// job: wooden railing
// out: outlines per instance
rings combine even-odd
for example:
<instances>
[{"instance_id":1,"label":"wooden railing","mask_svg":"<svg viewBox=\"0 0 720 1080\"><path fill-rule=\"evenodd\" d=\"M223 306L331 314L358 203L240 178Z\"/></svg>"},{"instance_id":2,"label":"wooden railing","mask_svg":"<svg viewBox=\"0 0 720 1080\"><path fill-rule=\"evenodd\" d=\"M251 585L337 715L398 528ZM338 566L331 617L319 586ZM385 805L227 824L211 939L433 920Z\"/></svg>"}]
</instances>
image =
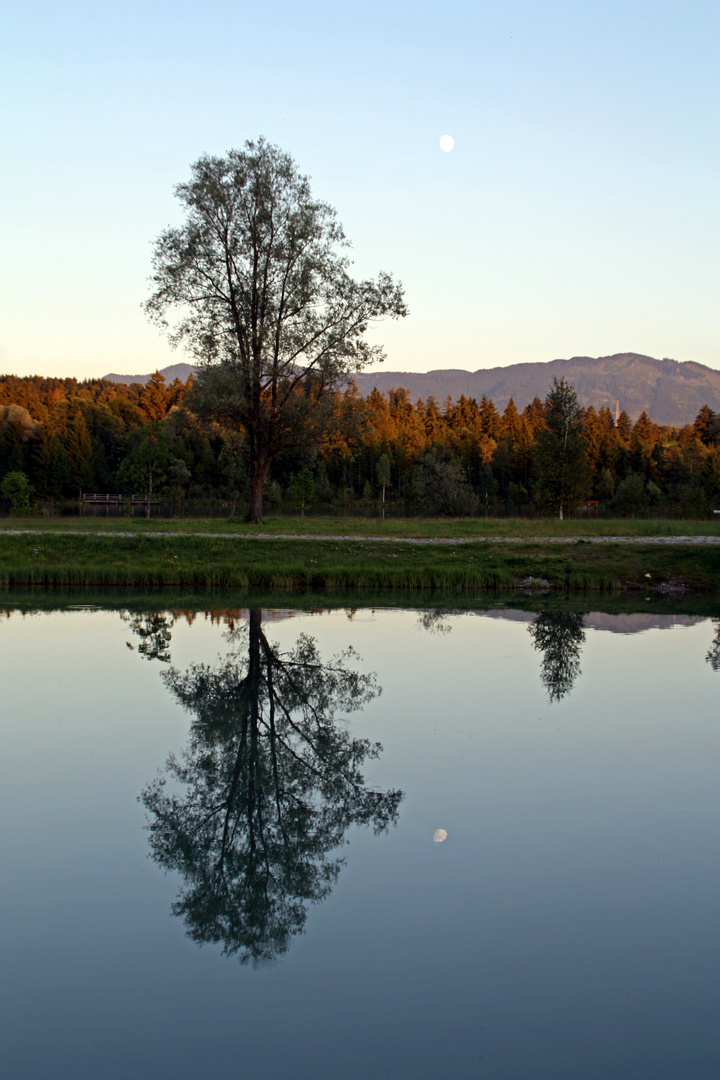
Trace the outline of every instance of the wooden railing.
<instances>
[{"instance_id":1,"label":"wooden railing","mask_svg":"<svg viewBox=\"0 0 720 1080\"><path fill-rule=\"evenodd\" d=\"M147 497L141 496L117 494L89 493L84 493L82 497L82 502L94 505L118 505L125 504L146 506L148 502ZM153 498L149 500L151 505L158 505L160 500Z\"/></svg>"}]
</instances>

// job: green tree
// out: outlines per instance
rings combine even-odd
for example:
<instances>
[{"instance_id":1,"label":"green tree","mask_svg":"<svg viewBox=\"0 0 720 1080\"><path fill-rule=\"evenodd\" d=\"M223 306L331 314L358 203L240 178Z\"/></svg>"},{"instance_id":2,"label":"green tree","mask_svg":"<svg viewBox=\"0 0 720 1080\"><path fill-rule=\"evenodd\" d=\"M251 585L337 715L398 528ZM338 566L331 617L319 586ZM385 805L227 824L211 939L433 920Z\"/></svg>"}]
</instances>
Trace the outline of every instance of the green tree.
<instances>
[{"instance_id":1,"label":"green tree","mask_svg":"<svg viewBox=\"0 0 720 1080\"><path fill-rule=\"evenodd\" d=\"M74 410L69 426L66 449L69 460L72 479L74 485L79 495L88 490L93 490L95 477L93 443L82 411L79 407Z\"/></svg>"},{"instance_id":2,"label":"green tree","mask_svg":"<svg viewBox=\"0 0 720 1080\"><path fill-rule=\"evenodd\" d=\"M301 513L304 518L306 503L311 502L314 497L315 489L313 474L309 468L304 468L298 473L291 476L289 484L289 489L294 504L297 509L301 509Z\"/></svg>"},{"instance_id":3,"label":"green tree","mask_svg":"<svg viewBox=\"0 0 720 1080\"><path fill-rule=\"evenodd\" d=\"M4 499L10 502L13 514L22 514L30 511L32 495L32 488L26 474L21 471L11 471L5 475L0 486L0 491Z\"/></svg>"},{"instance_id":4,"label":"green tree","mask_svg":"<svg viewBox=\"0 0 720 1080\"><path fill-rule=\"evenodd\" d=\"M377 479L382 489L382 511L383 519L385 516L385 496L386 486L390 483L391 477L391 464L388 454L384 453L379 458L376 465L376 471Z\"/></svg>"},{"instance_id":5,"label":"green tree","mask_svg":"<svg viewBox=\"0 0 720 1080\"><path fill-rule=\"evenodd\" d=\"M248 477L247 469L245 440L238 433L231 431L226 434L218 462L227 482L230 495L232 500L230 516L234 517L237 502L246 485Z\"/></svg>"},{"instance_id":6,"label":"green tree","mask_svg":"<svg viewBox=\"0 0 720 1080\"><path fill-rule=\"evenodd\" d=\"M631 472L617 487L613 500L613 508L621 513L634 514L640 513L644 507L646 499L646 486L643 478L639 473Z\"/></svg>"},{"instance_id":7,"label":"green tree","mask_svg":"<svg viewBox=\"0 0 720 1080\"><path fill-rule=\"evenodd\" d=\"M171 459L171 443L166 429L160 423L151 423L138 434L138 440L118 471L119 482L125 487L130 487L135 494L144 493L146 501L146 517L150 518L153 490L158 491L166 480Z\"/></svg>"},{"instance_id":8,"label":"green tree","mask_svg":"<svg viewBox=\"0 0 720 1080\"><path fill-rule=\"evenodd\" d=\"M562 378L553 380L553 385L545 401L545 424L538 434L535 448L534 461L536 480L536 493L539 503L549 510L556 511L561 520L587 497L590 481L586 444L583 433L582 414L574 388Z\"/></svg>"},{"instance_id":9,"label":"green tree","mask_svg":"<svg viewBox=\"0 0 720 1080\"><path fill-rule=\"evenodd\" d=\"M193 164L191 180L175 189L186 216L183 226L166 230L156 241L154 256L154 291L145 306L149 316L166 329L168 312L180 312L169 338L174 343L184 342L203 365L196 382L195 406L245 430L249 446L250 496L249 521L262 521L262 489L269 467L280 451L297 445L313 431L322 399L349 374L382 357L380 348L367 344L364 335L371 320L406 315L402 287L386 274L359 283L350 276L344 234L332 207L313 198L308 182L289 155L262 139L222 158L205 156Z\"/></svg>"},{"instance_id":10,"label":"green tree","mask_svg":"<svg viewBox=\"0 0 720 1080\"><path fill-rule=\"evenodd\" d=\"M434 514L443 514L451 516L469 516L477 509L477 497L468 483L462 465L446 451L441 450L436 453L427 453L422 462L415 470L413 480L413 489L427 511Z\"/></svg>"}]
</instances>

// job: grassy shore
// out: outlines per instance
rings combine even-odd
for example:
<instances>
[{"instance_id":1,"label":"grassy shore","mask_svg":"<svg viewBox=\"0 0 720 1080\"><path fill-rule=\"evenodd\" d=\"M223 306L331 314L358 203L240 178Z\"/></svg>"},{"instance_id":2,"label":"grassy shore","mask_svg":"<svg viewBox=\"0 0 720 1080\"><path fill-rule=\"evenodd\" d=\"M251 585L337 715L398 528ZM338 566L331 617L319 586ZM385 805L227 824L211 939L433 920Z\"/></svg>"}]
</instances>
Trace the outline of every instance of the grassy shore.
<instances>
[{"instance_id":1,"label":"grassy shore","mask_svg":"<svg viewBox=\"0 0 720 1080\"><path fill-rule=\"evenodd\" d=\"M0 586L89 587L270 590L293 593L319 589L328 592L407 590L454 592L550 587L564 591L642 592L648 594L699 592L720 596L720 546L642 543L642 538L675 533L636 533L637 543L593 545L585 539L563 541L563 536L579 536L578 522L545 522L547 528L566 527L566 533L538 532L539 522L523 522L533 533L513 531L509 522L402 522L403 526L434 526L432 535L445 543L416 545L409 534L401 534L395 543L372 539L340 540L337 535L357 535L358 521L332 521L339 534L300 541L278 531L274 539L262 540L234 526L220 529L217 522L188 522L184 531L174 522L133 523L85 520L74 533L75 523L66 521L46 531L44 521L32 526L16 519L0 532ZM448 543L448 539L470 536L465 530L472 525L501 526L493 541L482 544ZM396 523L385 522L384 537L397 536ZM533 542L531 535L554 538L553 544ZM305 531L312 533L318 520L305 519ZM520 536L522 543L504 543L509 536ZM597 529L606 522L584 522ZM31 530L12 535L11 528ZM377 529L381 522L362 522ZM274 521L261 528L270 533ZM280 519L283 526L293 519Z\"/></svg>"},{"instance_id":2,"label":"grassy shore","mask_svg":"<svg viewBox=\"0 0 720 1080\"><path fill-rule=\"evenodd\" d=\"M268 516L261 526L250 525L241 518L194 519L190 518L155 519L107 517L97 516L50 518L39 517L21 518L10 517L0 518L0 534L20 529L63 532L68 530L92 533L110 530L114 533L211 533L256 536L258 532L275 536L339 536L416 538L529 537L547 537L554 538L611 536L634 537L661 537L709 535L720 536L720 520L634 519L592 519L582 518L560 521L556 518L537 519L515 518L396 518L276 517Z\"/></svg>"}]
</instances>

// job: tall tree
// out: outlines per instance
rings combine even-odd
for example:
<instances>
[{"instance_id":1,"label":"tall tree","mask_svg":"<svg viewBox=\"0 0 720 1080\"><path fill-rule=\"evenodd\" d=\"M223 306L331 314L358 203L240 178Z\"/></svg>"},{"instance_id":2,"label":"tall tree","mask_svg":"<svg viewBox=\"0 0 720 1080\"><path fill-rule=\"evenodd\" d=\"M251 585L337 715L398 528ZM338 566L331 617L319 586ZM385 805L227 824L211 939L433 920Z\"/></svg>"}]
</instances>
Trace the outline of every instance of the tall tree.
<instances>
[{"instance_id":1,"label":"tall tree","mask_svg":"<svg viewBox=\"0 0 720 1080\"><path fill-rule=\"evenodd\" d=\"M386 274L359 283L350 276L346 239L332 207L313 198L308 182L289 155L262 139L220 158L204 156L193 165L191 181L178 185L175 192L186 214L183 226L166 230L156 241L154 256L154 291L145 306L149 316L166 329L168 311L177 310L180 317L169 332L171 343L185 342L203 366L197 380L196 402L204 399L219 418L242 425L248 437L250 466L250 522L262 521L262 488L269 466L280 451L296 445L316 416L319 403L345 376L382 357L382 351L363 338L371 320L406 315L402 287Z\"/></svg>"},{"instance_id":2,"label":"tall tree","mask_svg":"<svg viewBox=\"0 0 720 1080\"><path fill-rule=\"evenodd\" d=\"M561 520L579 503L587 497L590 479L585 438L583 434L582 413L575 390L562 378L555 379L545 402L545 425L538 433L534 457L539 502L548 509L557 511Z\"/></svg>"}]
</instances>

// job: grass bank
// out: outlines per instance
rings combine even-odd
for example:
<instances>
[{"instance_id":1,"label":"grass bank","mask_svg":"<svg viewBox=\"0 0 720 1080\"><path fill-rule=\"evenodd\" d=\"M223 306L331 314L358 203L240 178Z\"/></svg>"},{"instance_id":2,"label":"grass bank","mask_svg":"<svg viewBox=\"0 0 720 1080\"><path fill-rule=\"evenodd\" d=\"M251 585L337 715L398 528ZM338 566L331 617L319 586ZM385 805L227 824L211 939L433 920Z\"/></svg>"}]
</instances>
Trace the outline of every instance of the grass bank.
<instances>
[{"instance_id":1,"label":"grass bank","mask_svg":"<svg viewBox=\"0 0 720 1080\"><path fill-rule=\"evenodd\" d=\"M512 537L532 538L537 537L551 538L620 536L627 537L720 536L720 520L619 519L613 520L579 518L570 520L513 518L476 518L448 519L438 518L388 519L309 517L267 517L261 526L251 525L239 518L181 519L109 518L99 515L82 517L46 518L0 518L0 534L20 529L60 532L70 530L89 534L108 531L118 534L140 533L144 535L176 533L229 534L252 537L260 533L276 536L320 536L328 538L346 536L419 539L424 538L443 539L485 537L502 539Z\"/></svg>"},{"instance_id":2,"label":"grass bank","mask_svg":"<svg viewBox=\"0 0 720 1080\"><path fill-rule=\"evenodd\" d=\"M0 586L89 587L268 590L290 594L312 590L331 592L406 590L461 592L473 590L510 590L547 584L555 590L659 593L685 590L720 595L720 546L644 543L595 545L584 540L537 543L529 539L519 543L454 544L450 543L417 545L402 538L395 543L371 540L309 539L253 539L246 536L174 535L157 528L144 530L110 529L106 535L90 529L71 534L60 531L19 533L0 532Z\"/></svg>"}]
</instances>

